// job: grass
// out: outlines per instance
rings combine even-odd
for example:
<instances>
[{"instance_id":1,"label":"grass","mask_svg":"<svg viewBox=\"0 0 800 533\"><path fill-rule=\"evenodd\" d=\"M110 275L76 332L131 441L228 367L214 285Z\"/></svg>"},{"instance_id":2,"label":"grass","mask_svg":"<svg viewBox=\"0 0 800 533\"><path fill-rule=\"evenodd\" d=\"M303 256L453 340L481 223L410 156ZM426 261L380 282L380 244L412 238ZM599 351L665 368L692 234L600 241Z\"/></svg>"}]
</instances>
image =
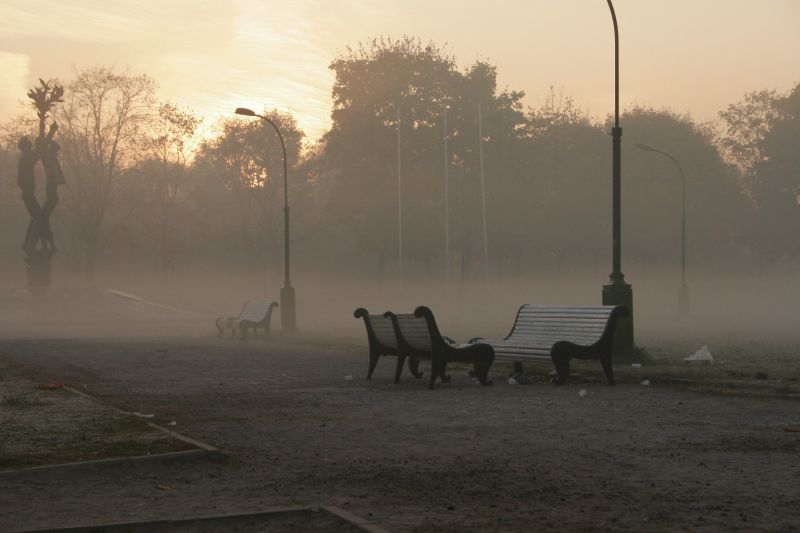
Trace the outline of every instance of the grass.
<instances>
[{"instance_id":1,"label":"grass","mask_svg":"<svg viewBox=\"0 0 800 533\"><path fill-rule=\"evenodd\" d=\"M63 388L41 389L37 386L45 380L25 368L0 359L0 470L82 461L148 455L192 449L190 445L173 438L139 418L99 404Z\"/></svg>"},{"instance_id":2,"label":"grass","mask_svg":"<svg viewBox=\"0 0 800 533\"><path fill-rule=\"evenodd\" d=\"M701 392L725 394L792 397L800 398L800 341L780 338L743 338L732 335L661 335L643 335L637 339L638 346L632 357L615 359L615 378L618 383L639 383L646 380L654 385L675 387ZM605 379L598 361L574 361L571 366L571 382L576 383L604 383ZM526 379L532 383L548 382L552 368L549 364L525 364ZM713 364L690 364L683 360L704 345L708 347L714 359ZM491 372L497 376L512 375L511 365L495 364ZM633 368L632 363L640 364L642 368Z\"/></svg>"}]
</instances>

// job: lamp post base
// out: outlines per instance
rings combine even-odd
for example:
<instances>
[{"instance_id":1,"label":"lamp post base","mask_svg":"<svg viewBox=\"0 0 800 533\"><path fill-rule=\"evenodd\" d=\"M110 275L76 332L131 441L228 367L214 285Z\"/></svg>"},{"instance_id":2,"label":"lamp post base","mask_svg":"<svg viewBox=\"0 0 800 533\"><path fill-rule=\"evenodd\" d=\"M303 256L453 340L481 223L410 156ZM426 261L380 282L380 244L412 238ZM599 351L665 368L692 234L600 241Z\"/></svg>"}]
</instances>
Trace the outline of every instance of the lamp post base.
<instances>
[{"instance_id":1,"label":"lamp post base","mask_svg":"<svg viewBox=\"0 0 800 533\"><path fill-rule=\"evenodd\" d=\"M281 290L280 295L281 321L281 327L283 332L296 332L296 326L295 292L293 287L287 282Z\"/></svg>"},{"instance_id":2,"label":"lamp post base","mask_svg":"<svg viewBox=\"0 0 800 533\"><path fill-rule=\"evenodd\" d=\"M688 285L681 285L678 289L678 312L679 316L689 316L690 312L690 293Z\"/></svg>"},{"instance_id":3,"label":"lamp post base","mask_svg":"<svg viewBox=\"0 0 800 533\"><path fill-rule=\"evenodd\" d=\"M632 287L624 281L624 276L620 273L610 275L610 283L603 286L602 293L602 305L619 305L627 307L628 311L627 316L619 318L614 338L614 344L613 351L615 356L628 356L632 354L634 346L633 323L633 304Z\"/></svg>"}]
</instances>

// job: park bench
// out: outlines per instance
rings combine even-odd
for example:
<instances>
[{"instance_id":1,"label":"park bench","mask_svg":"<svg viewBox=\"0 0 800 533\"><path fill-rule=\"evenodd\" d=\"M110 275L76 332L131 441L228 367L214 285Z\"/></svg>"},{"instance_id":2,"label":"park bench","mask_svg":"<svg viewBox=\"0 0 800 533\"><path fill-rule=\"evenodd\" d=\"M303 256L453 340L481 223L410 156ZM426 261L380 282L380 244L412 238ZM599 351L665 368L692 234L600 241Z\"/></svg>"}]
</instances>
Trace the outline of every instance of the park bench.
<instances>
[{"instance_id":1,"label":"park bench","mask_svg":"<svg viewBox=\"0 0 800 533\"><path fill-rule=\"evenodd\" d=\"M626 316L628 312L624 306L550 306L526 304L519 309L511 332L502 340L489 340L478 337L469 342L485 342L493 346L496 360L514 362L515 373L522 374L522 362L552 362L557 375L553 382L561 385L569 377L570 359L599 359L609 384L614 385L613 366L613 337L619 317Z\"/></svg>"},{"instance_id":2,"label":"park bench","mask_svg":"<svg viewBox=\"0 0 800 533\"><path fill-rule=\"evenodd\" d=\"M235 335L238 329L241 333L243 339L247 338L249 330L263 329L265 337L270 337L270 326L272 311L275 307L278 307L278 303L273 301L260 300L246 301L237 317L221 317L217 318L215 323L218 330L218 336L222 336L226 329L230 329L232 339Z\"/></svg>"},{"instance_id":3,"label":"park bench","mask_svg":"<svg viewBox=\"0 0 800 533\"><path fill-rule=\"evenodd\" d=\"M437 377L444 382L450 381L446 371L447 363L453 361L473 363L476 375L482 385L492 385L488 377L488 373L494 359L494 352L489 344L477 342L469 344L458 344L441 335L431 310L423 305L416 308L413 314L395 314L387 311L384 315L392 320L397 340L398 358L412 357L416 359L431 359L431 372L429 388L433 389Z\"/></svg>"},{"instance_id":4,"label":"park bench","mask_svg":"<svg viewBox=\"0 0 800 533\"><path fill-rule=\"evenodd\" d=\"M367 333L369 349L369 363L367 379L371 379L378 360L382 356L393 355L398 356L397 339L391 319L383 315L372 315L364 308L357 308L354 312L354 318L363 318ZM418 369L419 361L414 358L409 358L409 368L413 376L420 379L423 375ZM394 383L398 383L401 374L405 359L398 357L394 379Z\"/></svg>"}]
</instances>

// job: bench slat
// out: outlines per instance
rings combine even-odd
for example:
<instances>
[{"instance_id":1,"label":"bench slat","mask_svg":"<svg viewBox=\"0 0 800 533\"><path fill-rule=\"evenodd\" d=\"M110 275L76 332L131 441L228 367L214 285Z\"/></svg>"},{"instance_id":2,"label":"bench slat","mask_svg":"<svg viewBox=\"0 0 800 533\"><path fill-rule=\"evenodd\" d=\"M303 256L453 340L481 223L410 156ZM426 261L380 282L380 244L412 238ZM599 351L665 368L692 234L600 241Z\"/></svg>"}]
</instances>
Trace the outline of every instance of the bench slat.
<instances>
[{"instance_id":1,"label":"bench slat","mask_svg":"<svg viewBox=\"0 0 800 533\"><path fill-rule=\"evenodd\" d=\"M548 306L531 304L527 304L521 307L521 312L530 312L543 311L561 313L577 314L578 313L610 313L611 310L605 308L611 306Z\"/></svg>"},{"instance_id":2,"label":"bench slat","mask_svg":"<svg viewBox=\"0 0 800 533\"><path fill-rule=\"evenodd\" d=\"M495 355L498 360L517 362L528 361L552 361L558 375L558 382L562 384L569 374L569 360L573 358L600 358L609 382L613 384L613 369L611 365L611 345L613 332L609 327L613 326L614 317L625 314L625 309L612 306L549 306L526 304L519 309L511 331L504 340L486 340L495 350ZM558 344L561 340L572 344Z\"/></svg>"},{"instance_id":3,"label":"bench slat","mask_svg":"<svg viewBox=\"0 0 800 533\"><path fill-rule=\"evenodd\" d=\"M246 320L254 322L260 322L265 318L269 309L271 302L261 301L252 301L246 303L240 313L239 318L241 320Z\"/></svg>"},{"instance_id":4,"label":"bench slat","mask_svg":"<svg viewBox=\"0 0 800 533\"><path fill-rule=\"evenodd\" d=\"M517 324L532 323L551 323L562 324L566 323L585 324L594 324L606 322L609 317L605 316L596 318L586 317L562 317L540 316L527 316L525 317L519 317L516 322Z\"/></svg>"},{"instance_id":5,"label":"bench slat","mask_svg":"<svg viewBox=\"0 0 800 533\"><path fill-rule=\"evenodd\" d=\"M602 329L605 327L605 322L600 323L598 322L593 323L589 322L565 322L561 323L548 321L543 321L539 322L525 322L516 324L513 330L522 329L534 329L545 328L561 330L567 330L575 328L583 328L591 330Z\"/></svg>"}]
</instances>

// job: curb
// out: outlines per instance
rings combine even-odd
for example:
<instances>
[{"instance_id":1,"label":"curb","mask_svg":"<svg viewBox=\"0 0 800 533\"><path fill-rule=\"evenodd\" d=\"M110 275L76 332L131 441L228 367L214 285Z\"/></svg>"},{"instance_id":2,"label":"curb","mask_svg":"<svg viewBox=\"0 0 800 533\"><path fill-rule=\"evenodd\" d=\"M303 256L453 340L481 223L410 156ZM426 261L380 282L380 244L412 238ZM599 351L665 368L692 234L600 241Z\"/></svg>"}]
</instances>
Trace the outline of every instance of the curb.
<instances>
[{"instance_id":1,"label":"curb","mask_svg":"<svg viewBox=\"0 0 800 533\"><path fill-rule=\"evenodd\" d=\"M50 528L45 529L23 530L19 533L42 533L46 532L61 533L94 533L109 528L139 528L143 531L156 526L169 526L173 527L180 526L182 522L200 522L208 520L219 520L249 518L255 518L272 514L324 511L369 533L390 533L389 531L368 520L362 518L354 514L334 506L322 506L298 506L271 508L264 511L184 518L174 518L154 520L139 522L121 522L90 526L80 526L54 529Z\"/></svg>"},{"instance_id":2,"label":"curb","mask_svg":"<svg viewBox=\"0 0 800 533\"><path fill-rule=\"evenodd\" d=\"M196 449L136 456L100 459L34 466L0 471L0 478L13 475L48 471L49 470L137 463L156 462L200 458L207 458L215 460L220 460L226 456L221 450L211 445L184 435L149 421L144 421L148 426L160 431L174 439L181 441L192 446ZM126 416L137 416L133 413L102 402L93 396L69 386L65 386L64 389Z\"/></svg>"},{"instance_id":3,"label":"curb","mask_svg":"<svg viewBox=\"0 0 800 533\"><path fill-rule=\"evenodd\" d=\"M224 457L224 453L216 447L192 438L152 422L146 421L147 425L164 433L171 437L196 447L212 458L217 459ZM128 416L137 416L134 412L126 411L112 405L104 403L98 399L84 392L69 386L63 388L98 404L116 411L121 414ZM156 454L159 455L170 455L168 454ZM183 452L174 452L178 454Z\"/></svg>"}]
</instances>

